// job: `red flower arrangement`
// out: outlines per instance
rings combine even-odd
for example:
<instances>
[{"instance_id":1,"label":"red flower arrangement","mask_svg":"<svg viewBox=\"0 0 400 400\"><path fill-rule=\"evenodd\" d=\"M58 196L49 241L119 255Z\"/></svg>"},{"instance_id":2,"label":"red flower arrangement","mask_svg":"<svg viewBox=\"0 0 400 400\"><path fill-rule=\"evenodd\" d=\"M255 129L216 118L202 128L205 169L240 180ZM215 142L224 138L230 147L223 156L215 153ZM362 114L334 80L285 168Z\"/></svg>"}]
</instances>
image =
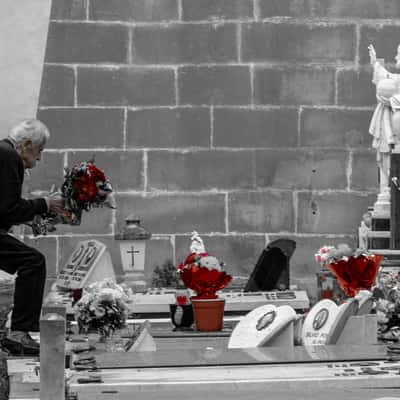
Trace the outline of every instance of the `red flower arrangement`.
<instances>
[{"instance_id":1,"label":"red flower arrangement","mask_svg":"<svg viewBox=\"0 0 400 400\"><path fill-rule=\"evenodd\" d=\"M105 205L111 208L115 208L112 196L112 188L103 171L97 167L92 160L75 165L71 169L67 168L65 170L64 181L60 191L65 203L64 207L66 211L61 215L53 212L49 212L43 215L36 216L32 222L31 227L34 235L44 234L56 230L55 225L60 224L80 225L83 211L88 211L94 207L101 207Z\"/></svg>"},{"instance_id":2,"label":"red flower arrangement","mask_svg":"<svg viewBox=\"0 0 400 400\"><path fill-rule=\"evenodd\" d=\"M112 193L112 188L103 171L98 168L91 160L74 166L71 170L66 169L64 182L62 188L62 194L65 200L65 208L71 212L72 216L71 224L78 226L81 222L82 211L88 211L93 207L100 207L104 205L107 198Z\"/></svg>"},{"instance_id":3,"label":"red flower arrangement","mask_svg":"<svg viewBox=\"0 0 400 400\"><path fill-rule=\"evenodd\" d=\"M372 254L364 250L357 250L353 251L347 244L341 244L336 248L332 246L323 246L315 256L316 261L331 271L335 276L339 284L347 296L353 297L361 290L370 290L374 284L379 268L381 262L384 256Z\"/></svg>"},{"instance_id":4,"label":"red flower arrangement","mask_svg":"<svg viewBox=\"0 0 400 400\"><path fill-rule=\"evenodd\" d=\"M192 237L192 244L190 249L191 253L186 258L184 262L179 264L177 268L181 279L187 288L194 290L196 292L196 296L191 297L194 299L214 299L218 298L216 292L227 286L230 282L232 278L229 274L222 270L224 264L219 261L216 257L211 256L205 251L202 239L198 236L197 232L193 232Z\"/></svg>"}]
</instances>

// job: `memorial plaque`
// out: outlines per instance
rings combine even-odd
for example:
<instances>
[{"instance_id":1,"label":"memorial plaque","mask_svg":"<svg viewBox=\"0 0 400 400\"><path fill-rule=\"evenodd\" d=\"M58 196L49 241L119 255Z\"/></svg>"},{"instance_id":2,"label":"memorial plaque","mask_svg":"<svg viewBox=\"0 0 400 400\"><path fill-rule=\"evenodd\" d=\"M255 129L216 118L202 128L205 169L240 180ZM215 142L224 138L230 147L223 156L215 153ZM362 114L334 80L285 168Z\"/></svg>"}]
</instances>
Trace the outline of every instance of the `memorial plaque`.
<instances>
[{"instance_id":1,"label":"memorial plaque","mask_svg":"<svg viewBox=\"0 0 400 400\"><path fill-rule=\"evenodd\" d=\"M295 320L296 316L295 310L291 307L286 305L278 307L270 304L261 306L253 310L245 316L242 319L235 327L229 340L228 348L241 348L256 347L265 345L271 340L276 338L289 324Z\"/></svg>"},{"instance_id":2,"label":"memorial plaque","mask_svg":"<svg viewBox=\"0 0 400 400\"><path fill-rule=\"evenodd\" d=\"M88 285L96 281L100 281L106 278L109 278L115 281L116 280L111 258L109 253L104 244L96 240L88 240L79 242L57 277L56 285L61 288L74 289L78 289Z\"/></svg>"},{"instance_id":3,"label":"memorial plaque","mask_svg":"<svg viewBox=\"0 0 400 400\"><path fill-rule=\"evenodd\" d=\"M327 341L336 317L338 313L338 306L331 300L327 299L323 299L313 306L307 315L304 321L302 333L302 344L305 346L326 345Z\"/></svg>"},{"instance_id":4,"label":"memorial plaque","mask_svg":"<svg viewBox=\"0 0 400 400\"><path fill-rule=\"evenodd\" d=\"M304 346L327 345L336 343L342 333L345 326L349 318L357 313L359 309L358 299L352 298L339 306L330 299L324 299L315 304L306 317L303 325L302 340Z\"/></svg>"},{"instance_id":5,"label":"memorial plaque","mask_svg":"<svg viewBox=\"0 0 400 400\"><path fill-rule=\"evenodd\" d=\"M259 291L284 290L289 289L289 280L290 276L289 271L289 261L296 247L296 245L294 241L290 239L279 239L272 242L263 250L249 279L244 290L245 291Z\"/></svg>"}]
</instances>

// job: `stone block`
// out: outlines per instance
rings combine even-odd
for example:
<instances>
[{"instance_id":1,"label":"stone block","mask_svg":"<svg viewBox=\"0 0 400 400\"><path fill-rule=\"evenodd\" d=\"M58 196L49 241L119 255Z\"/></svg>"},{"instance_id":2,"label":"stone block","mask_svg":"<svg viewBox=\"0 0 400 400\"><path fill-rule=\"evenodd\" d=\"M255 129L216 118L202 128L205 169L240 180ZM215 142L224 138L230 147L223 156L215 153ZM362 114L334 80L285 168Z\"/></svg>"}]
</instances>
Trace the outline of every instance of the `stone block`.
<instances>
[{"instance_id":1,"label":"stone block","mask_svg":"<svg viewBox=\"0 0 400 400\"><path fill-rule=\"evenodd\" d=\"M71 108L52 108L48 109L39 109L37 117L47 125L51 133L51 137L48 147L60 149L61 148L122 148L123 142L123 125L124 115L123 110L119 109Z\"/></svg>"},{"instance_id":2,"label":"stone block","mask_svg":"<svg viewBox=\"0 0 400 400\"><path fill-rule=\"evenodd\" d=\"M146 243L145 266L145 275L146 281L151 288L151 283L154 269L158 266L162 267L162 265L168 261L175 263L174 258L174 252L173 241L172 237L167 236L165 237L158 237L152 238Z\"/></svg>"},{"instance_id":3,"label":"stone block","mask_svg":"<svg viewBox=\"0 0 400 400\"><path fill-rule=\"evenodd\" d=\"M57 65L48 65L44 65L39 101L39 106L72 106L74 103L74 95L75 77L73 68Z\"/></svg>"},{"instance_id":4,"label":"stone block","mask_svg":"<svg viewBox=\"0 0 400 400\"><path fill-rule=\"evenodd\" d=\"M209 24L177 24L142 26L133 28L132 53L132 63L137 64L178 64L187 63L191 64L204 63L210 63L233 62L237 60L237 46L236 42L237 30L237 26L231 23L217 25Z\"/></svg>"},{"instance_id":5,"label":"stone block","mask_svg":"<svg viewBox=\"0 0 400 400\"><path fill-rule=\"evenodd\" d=\"M355 192L325 192L327 193L300 192L298 195L298 233L325 234L355 234L362 218L368 207L376 201L376 194L372 194Z\"/></svg>"},{"instance_id":6,"label":"stone block","mask_svg":"<svg viewBox=\"0 0 400 400\"><path fill-rule=\"evenodd\" d=\"M269 232L281 232L294 230L294 207L292 191L269 191L259 192L233 192L228 195L228 212L229 230L235 232L258 232L262 233Z\"/></svg>"},{"instance_id":7,"label":"stone block","mask_svg":"<svg viewBox=\"0 0 400 400\"><path fill-rule=\"evenodd\" d=\"M212 151L171 152L173 151L152 151L148 153L148 184L150 189L174 191L177 190L187 190L191 191L210 190L243 189L254 188L254 183L253 154L249 151Z\"/></svg>"},{"instance_id":8,"label":"stone block","mask_svg":"<svg viewBox=\"0 0 400 400\"><path fill-rule=\"evenodd\" d=\"M379 175L378 170L376 159L376 152L373 150L363 150L354 152L352 156L352 161L350 181L350 189L364 191L368 190L377 191L379 190L378 175Z\"/></svg>"},{"instance_id":9,"label":"stone block","mask_svg":"<svg viewBox=\"0 0 400 400\"><path fill-rule=\"evenodd\" d=\"M58 261L57 257L58 251L58 247L57 238L53 237L39 236L35 238L31 237L25 237L24 242L25 244L38 250L45 256L46 260L47 278L51 278L56 277L58 269Z\"/></svg>"},{"instance_id":10,"label":"stone block","mask_svg":"<svg viewBox=\"0 0 400 400\"><path fill-rule=\"evenodd\" d=\"M265 18L277 16L324 18L365 18L378 19L376 18L390 19L395 18L400 16L400 4L395 0L354 0L350 1L346 0L304 0L300 1L296 0L259 0L260 17Z\"/></svg>"},{"instance_id":11,"label":"stone block","mask_svg":"<svg viewBox=\"0 0 400 400\"><path fill-rule=\"evenodd\" d=\"M68 164L71 168L75 164L88 160L94 155L95 157L95 163L99 168L103 170L106 176L110 181L114 191L143 190L143 151L100 151L96 152L68 152Z\"/></svg>"},{"instance_id":12,"label":"stone block","mask_svg":"<svg viewBox=\"0 0 400 400\"><path fill-rule=\"evenodd\" d=\"M368 132L372 110L346 109L332 109L310 108L304 108L301 113L300 142L302 146L335 147L365 148L371 146L371 136Z\"/></svg>"},{"instance_id":13,"label":"stone block","mask_svg":"<svg viewBox=\"0 0 400 400\"><path fill-rule=\"evenodd\" d=\"M236 20L253 19L253 0L204 0L200 1L196 0L182 0L182 16L183 20L188 21L209 20L214 21L223 19Z\"/></svg>"},{"instance_id":14,"label":"stone block","mask_svg":"<svg viewBox=\"0 0 400 400\"><path fill-rule=\"evenodd\" d=\"M159 108L136 110L128 111L126 134L127 147L143 148L141 147L158 148L204 147L210 147L211 128L210 113L209 109L204 107L196 107L184 108L180 107L178 108Z\"/></svg>"},{"instance_id":15,"label":"stone block","mask_svg":"<svg viewBox=\"0 0 400 400\"><path fill-rule=\"evenodd\" d=\"M256 67L254 73L254 100L256 104L293 105L326 105L334 103L335 89L335 73L333 69L329 68L273 68Z\"/></svg>"},{"instance_id":16,"label":"stone block","mask_svg":"<svg viewBox=\"0 0 400 400\"><path fill-rule=\"evenodd\" d=\"M375 25L366 25L361 27L360 31L359 54L361 64L369 64L370 60L368 48L368 44L373 44L377 53L377 58L383 58L386 64L395 64L394 58L397 53L397 48L399 44L400 26L396 25ZM400 3L398 7L400 14ZM393 68L391 72L395 72Z\"/></svg>"},{"instance_id":17,"label":"stone block","mask_svg":"<svg viewBox=\"0 0 400 400\"><path fill-rule=\"evenodd\" d=\"M241 276L248 277L254 268L257 261L262 251L266 247L265 239L265 235L253 235L249 234L243 235L201 235L207 252L225 263L224 270L232 276ZM190 236L183 236L177 235L175 243L177 263L183 261L189 252L190 242ZM226 288L229 290L229 286Z\"/></svg>"},{"instance_id":18,"label":"stone block","mask_svg":"<svg viewBox=\"0 0 400 400\"><path fill-rule=\"evenodd\" d=\"M354 106L369 106L377 104L376 95L376 90L375 86L372 82L372 75L373 73L371 67L366 67L359 70L342 70L338 71L337 86L337 105Z\"/></svg>"},{"instance_id":19,"label":"stone block","mask_svg":"<svg viewBox=\"0 0 400 400\"><path fill-rule=\"evenodd\" d=\"M251 104L251 94L250 71L248 66L241 66L231 65L229 66L215 66L183 67L178 69L178 96L180 104L184 104L203 105L207 104L222 105L230 105Z\"/></svg>"},{"instance_id":20,"label":"stone block","mask_svg":"<svg viewBox=\"0 0 400 400\"><path fill-rule=\"evenodd\" d=\"M134 105L150 106L157 105L175 105L175 83L174 70L167 68L158 69L148 68L131 68L127 67L119 68L88 68L78 68L78 79L77 96L79 105L125 106Z\"/></svg>"},{"instance_id":21,"label":"stone block","mask_svg":"<svg viewBox=\"0 0 400 400\"><path fill-rule=\"evenodd\" d=\"M356 247L356 242L354 236L350 235L340 235L336 236L330 235L302 235L291 234L284 236L295 241L296 243L296 249L290 261L290 275L291 281L306 277L313 279L317 282L316 273L321 271L321 267L315 260L314 256L322 246L327 245L337 246L338 244L345 243L352 247ZM276 235L272 234L268 236L270 242L281 237L281 235Z\"/></svg>"},{"instance_id":22,"label":"stone block","mask_svg":"<svg viewBox=\"0 0 400 400\"><path fill-rule=\"evenodd\" d=\"M347 186L347 168L348 152L343 150L284 150L279 149L275 150L260 150L256 152L256 177L257 187L269 187L287 189L312 189L316 190L329 189L345 189Z\"/></svg>"},{"instance_id":23,"label":"stone block","mask_svg":"<svg viewBox=\"0 0 400 400\"><path fill-rule=\"evenodd\" d=\"M90 19L106 21L130 21L145 22L168 21L178 20L178 4L177 0L91 0L90 4L89 15Z\"/></svg>"},{"instance_id":24,"label":"stone block","mask_svg":"<svg viewBox=\"0 0 400 400\"><path fill-rule=\"evenodd\" d=\"M30 171L30 175L24 179L24 186L28 186L28 191L33 191L40 190L49 191L52 185L54 185L58 188L62 185L64 174L64 153L55 153L44 151L41 159L34 168Z\"/></svg>"},{"instance_id":25,"label":"stone block","mask_svg":"<svg viewBox=\"0 0 400 400\"><path fill-rule=\"evenodd\" d=\"M86 9L88 0L53 0L52 3L51 14L50 18L53 20L82 20L86 19Z\"/></svg>"},{"instance_id":26,"label":"stone block","mask_svg":"<svg viewBox=\"0 0 400 400\"><path fill-rule=\"evenodd\" d=\"M57 225L57 229L55 233L62 236L65 235L84 235L85 239L89 235L102 235L111 234L112 230L112 225L113 215L114 211L108 208L94 208L88 212L84 211L82 215L82 220L81 225L77 226L65 225Z\"/></svg>"},{"instance_id":27,"label":"stone block","mask_svg":"<svg viewBox=\"0 0 400 400\"><path fill-rule=\"evenodd\" d=\"M278 109L222 108L217 108L214 110L213 127L213 146L248 148L273 147L297 147L297 136L298 114L297 110L282 107Z\"/></svg>"},{"instance_id":28,"label":"stone block","mask_svg":"<svg viewBox=\"0 0 400 400\"><path fill-rule=\"evenodd\" d=\"M332 62L354 61L356 37L355 25L351 24L346 25L301 23L275 22L268 22L264 23L257 22L242 24L242 60L248 62L278 61L279 62Z\"/></svg>"},{"instance_id":29,"label":"stone block","mask_svg":"<svg viewBox=\"0 0 400 400\"><path fill-rule=\"evenodd\" d=\"M116 209L117 222L120 227L123 222L125 217L133 213L141 219L144 226L154 234L170 234L189 233L196 229L199 232L225 232L225 195L221 194L187 194L183 193L175 194L167 194L163 193L146 196L123 194L117 196L117 211Z\"/></svg>"},{"instance_id":30,"label":"stone block","mask_svg":"<svg viewBox=\"0 0 400 400\"><path fill-rule=\"evenodd\" d=\"M117 25L105 25L88 23L50 22L47 45L46 61L53 63L126 63L128 54L128 27Z\"/></svg>"}]
</instances>

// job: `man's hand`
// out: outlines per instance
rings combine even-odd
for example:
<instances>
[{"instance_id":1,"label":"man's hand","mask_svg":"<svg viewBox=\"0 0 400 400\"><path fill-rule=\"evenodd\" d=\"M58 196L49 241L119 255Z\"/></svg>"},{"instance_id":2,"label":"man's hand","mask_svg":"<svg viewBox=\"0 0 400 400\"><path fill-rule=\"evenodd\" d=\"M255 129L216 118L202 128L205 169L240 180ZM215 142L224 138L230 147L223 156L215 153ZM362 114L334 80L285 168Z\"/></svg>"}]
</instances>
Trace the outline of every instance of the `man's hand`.
<instances>
[{"instance_id":1,"label":"man's hand","mask_svg":"<svg viewBox=\"0 0 400 400\"><path fill-rule=\"evenodd\" d=\"M49 209L50 210L55 212L59 214L64 214L65 210L64 204L64 200L60 194L56 193L55 193L46 198Z\"/></svg>"}]
</instances>

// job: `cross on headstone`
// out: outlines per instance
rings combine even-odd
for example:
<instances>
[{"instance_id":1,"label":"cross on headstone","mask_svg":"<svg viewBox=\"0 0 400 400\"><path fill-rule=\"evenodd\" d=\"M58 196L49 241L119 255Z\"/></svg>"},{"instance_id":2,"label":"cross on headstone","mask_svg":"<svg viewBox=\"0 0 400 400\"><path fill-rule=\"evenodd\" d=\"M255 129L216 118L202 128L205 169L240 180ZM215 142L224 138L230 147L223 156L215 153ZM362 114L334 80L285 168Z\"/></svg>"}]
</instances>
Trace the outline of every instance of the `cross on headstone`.
<instances>
[{"instance_id":1,"label":"cross on headstone","mask_svg":"<svg viewBox=\"0 0 400 400\"><path fill-rule=\"evenodd\" d=\"M135 264L134 263L134 254L136 253L140 253L140 251L136 250L134 250L134 246L131 246L131 250L126 252L129 254L131 254L131 265L133 268Z\"/></svg>"}]
</instances>

